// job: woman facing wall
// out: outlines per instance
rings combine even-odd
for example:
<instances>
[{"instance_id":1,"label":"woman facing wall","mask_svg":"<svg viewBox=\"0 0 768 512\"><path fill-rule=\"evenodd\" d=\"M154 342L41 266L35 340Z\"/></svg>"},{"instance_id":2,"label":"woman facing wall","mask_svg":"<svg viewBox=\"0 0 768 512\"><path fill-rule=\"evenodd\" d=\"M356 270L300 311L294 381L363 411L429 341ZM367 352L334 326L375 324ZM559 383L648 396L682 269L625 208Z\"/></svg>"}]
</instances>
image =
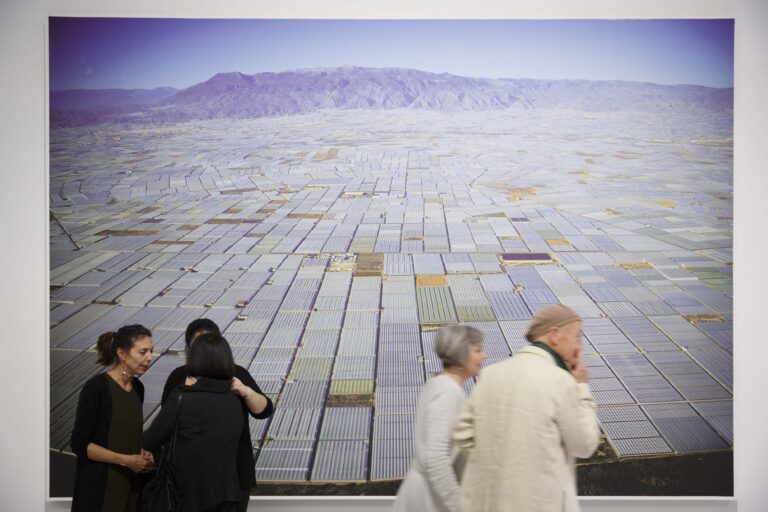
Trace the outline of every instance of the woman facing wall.
<instances>
[{"instance_id":1,"label":"woman facing wall","mask_svg":"<svg viewBox=\"0 0 768 512\"><path fill-rule=\"evenodd\" d=\"M237 470L237 452L243 420L240 400L231 388L235 370L235 365L229 345L220 334L209 333L198 336L189 348L186 367L187 375L184 385L174 388L157 417L144 435L143 445L146 450L155 451L170 440L177 420L177 437L175 449L175 468L184 490L183 512L236 512L240 499L240 488Z\"/></svg>"}]
</instances>

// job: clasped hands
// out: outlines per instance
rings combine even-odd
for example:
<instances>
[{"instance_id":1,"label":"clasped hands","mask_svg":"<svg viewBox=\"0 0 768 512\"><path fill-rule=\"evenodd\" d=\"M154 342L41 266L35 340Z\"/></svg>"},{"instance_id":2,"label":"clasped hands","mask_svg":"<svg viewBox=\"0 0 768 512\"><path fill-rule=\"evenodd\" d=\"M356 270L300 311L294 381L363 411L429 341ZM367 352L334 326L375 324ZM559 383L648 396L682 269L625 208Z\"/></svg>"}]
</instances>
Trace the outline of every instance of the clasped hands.
<instances>
[{"instance_id":1,"label":"clasped hands","mask_svg":"<svg viewBox=\"0 0 768 512\"><path fill-rule=\"evenodd\" d=\"M147 473L153 471L156 467L153 454L146 450L142 449L140 454L135 454L125 455L125 466L135 473Z\"/></svg>"}]
</instances>

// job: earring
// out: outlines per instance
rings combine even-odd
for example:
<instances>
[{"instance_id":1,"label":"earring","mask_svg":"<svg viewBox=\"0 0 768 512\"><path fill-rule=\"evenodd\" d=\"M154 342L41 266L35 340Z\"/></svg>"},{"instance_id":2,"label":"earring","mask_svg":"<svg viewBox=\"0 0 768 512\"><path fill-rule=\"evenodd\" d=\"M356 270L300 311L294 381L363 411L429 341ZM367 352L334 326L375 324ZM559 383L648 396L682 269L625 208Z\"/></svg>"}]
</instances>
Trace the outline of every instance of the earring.
<instances>
[{"instance_id":1,"label":"earring","mask_svg":"<svg viewBox=\"0 0 768 512\"><path fill-rule=\"evenodd\" d=\"M127 373L127 369L123 358L122 360L122 364L121 377L125 377Z\"/></svg>"}]
</instances>

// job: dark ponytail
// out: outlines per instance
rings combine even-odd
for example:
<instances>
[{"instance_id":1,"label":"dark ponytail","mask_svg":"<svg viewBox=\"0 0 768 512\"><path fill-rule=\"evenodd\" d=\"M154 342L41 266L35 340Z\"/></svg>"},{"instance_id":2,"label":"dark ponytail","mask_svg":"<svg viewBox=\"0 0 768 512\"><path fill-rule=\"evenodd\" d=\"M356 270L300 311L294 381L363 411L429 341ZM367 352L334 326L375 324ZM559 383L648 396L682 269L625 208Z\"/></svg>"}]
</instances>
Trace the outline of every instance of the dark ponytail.
<instances>
[{"instance_id":1,"label":"dark ponytail","mask_svg":"<svg viewBox=\"0 0 768 512\"><path fill-rule=\"evenodd\" d=\"M113 344L115 333L110 331L102 334L99 336L96 347L98 358L97 363L103 366L110 366L114 361Z\"/></svg>"},{"instance_id":2,"label":"dark ponytail","mask_svg":"<svg viewBox=\"0 0 768 512\"><path fill-rule=\"evenodd\" d=\"M132 348L137 339L144 337L151 337L151 331L144 326L137 324L120 327L117 332L106 332L99 336L96 347L97 355L98 356L97 363L104 366L109 366L113 364L117 361L117 349L121 348L127 352Z\"/></svg>"}]
</instances>

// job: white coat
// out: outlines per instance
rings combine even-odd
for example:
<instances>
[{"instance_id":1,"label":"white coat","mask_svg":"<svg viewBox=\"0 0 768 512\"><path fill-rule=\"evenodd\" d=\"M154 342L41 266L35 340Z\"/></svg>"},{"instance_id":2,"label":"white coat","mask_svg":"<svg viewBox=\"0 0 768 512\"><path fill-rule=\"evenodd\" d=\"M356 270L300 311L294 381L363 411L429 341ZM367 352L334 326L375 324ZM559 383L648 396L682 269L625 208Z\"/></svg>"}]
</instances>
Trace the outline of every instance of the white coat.
<instances>
[{"instance_id":1,"label":"white coat","mask_svg":"<svg viewBox=\"0 0 768 512\"><path fill-rule=\"evenodd\" d=\"M600 433L593 400L587 384L578 384L570 373L558 367L549 353L539 347L529 346L514 357L484 369L472 394L465 404L454 432L454 437L458 445L468 453L462 484L459 508L461 512L578 512L574 457L588 458L599 445Z\"/></svg>"}]
</instances>

